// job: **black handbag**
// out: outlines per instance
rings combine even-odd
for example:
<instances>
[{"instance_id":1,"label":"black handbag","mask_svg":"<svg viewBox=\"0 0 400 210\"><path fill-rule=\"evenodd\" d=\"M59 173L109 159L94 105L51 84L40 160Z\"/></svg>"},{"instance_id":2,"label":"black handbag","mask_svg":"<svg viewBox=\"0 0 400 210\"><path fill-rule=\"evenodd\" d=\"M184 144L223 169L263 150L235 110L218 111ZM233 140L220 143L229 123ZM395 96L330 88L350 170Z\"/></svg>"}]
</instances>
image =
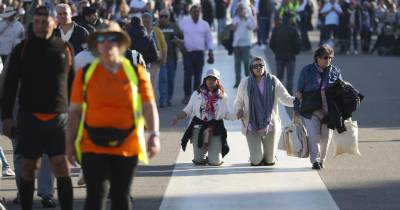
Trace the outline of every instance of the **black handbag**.
<instances>
[{"instance_id":1,"label":"black handbag","mask_svg":"<svg viewBox=\"0 0 400 210\"><path fill-rule=\"evenodd\" d=\"M109 127L92 127L88 126L85 122L85 128L89 136L89 137L93 143L99 146L108 147L116 147L120 146L134 129L135 125L127 129L120 129Z\"/></svg>"},{"instance_id":2,"label":"black handbag","mask_svg":"<svg viewBox=\"0 0 400 210\"><path fill-rule=\"evenodd\" d=\"M303 114L312 114L314 111L322 109L322 101L321 90L323 82L323 73L320 73L321 79L321 81L319 85L319 88L320 89L311 91L303 92L303 95L300 109L300 113Z\"/></svg>"},{"instance_id":3,"label":"black handbag","mask_svg":"<svg viewBox=\"0 0 400 210\"><path fill-rule=\"evenodd\" d=\"M300 113L305 114L310 114L316 110L322 109L322 102L321 91L319 90L315 90L313 91L303 92L303 98L301 103L300 112Z\"/></svg>"}]
</instances>

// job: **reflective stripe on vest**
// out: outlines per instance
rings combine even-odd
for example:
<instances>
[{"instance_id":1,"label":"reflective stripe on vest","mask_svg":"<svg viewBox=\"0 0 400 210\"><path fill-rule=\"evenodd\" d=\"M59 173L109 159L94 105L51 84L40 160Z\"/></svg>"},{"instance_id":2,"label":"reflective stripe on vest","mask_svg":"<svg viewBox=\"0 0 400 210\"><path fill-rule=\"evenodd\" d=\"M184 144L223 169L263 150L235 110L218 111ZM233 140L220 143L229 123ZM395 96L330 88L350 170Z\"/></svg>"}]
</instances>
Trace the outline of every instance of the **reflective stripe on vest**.
<instances>
[{"instance_id":1,"label":"reflective stripe on vest","mask_svg":"<svg viewBox=\"0 0 400 210\"><path fill-rule=\"evenodd\" d=\"M132 94L132 110L133 116L135 120L135 130L137 133L139 141L138 158L141 161L145 164L148 164L148 159L147 155L146 144L144 134L144 126L145 122L144 118L142 114L142 105L140 95L138 89L138 85L139 81L137 76L133 68L130 63L130 61L125 58L121 58L122 60L122 65L124 72L128 79L130 83ZM100 61L98 58L91 63L83 78L83 97L81 118L78 129L77 135L75 141L76 154L78 162L81 163L82 154L80 146L83 136L84 128L84 124L87 107L86 97L87 89L87 85L95 70Z\"/></svg>"}]
</instances>

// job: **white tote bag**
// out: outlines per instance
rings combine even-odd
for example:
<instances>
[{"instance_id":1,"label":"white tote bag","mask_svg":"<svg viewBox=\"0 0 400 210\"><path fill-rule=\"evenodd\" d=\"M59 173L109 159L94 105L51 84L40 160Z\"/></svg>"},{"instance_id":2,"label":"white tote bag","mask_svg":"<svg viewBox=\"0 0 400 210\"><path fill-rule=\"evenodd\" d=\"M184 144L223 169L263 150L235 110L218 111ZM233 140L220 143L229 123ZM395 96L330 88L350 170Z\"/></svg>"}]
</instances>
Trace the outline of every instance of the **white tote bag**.
<instances>
[{"instance_id":1,"label":"white tote bag","mask_svg":"<svg viewBox=\"0 0 400 210\"><path fill-rule=\"evenodd\" d=\"M350 119L351 120L347 120L344 122L346 129L346 131L342 133L338 133L335 129L334 136L334 140L336 144L336 151L335 156L346 153L348 154L357 155L361 156L361 154L358 147L358 128L357 121L353 121Z\"/></svg>"}]
</instances>

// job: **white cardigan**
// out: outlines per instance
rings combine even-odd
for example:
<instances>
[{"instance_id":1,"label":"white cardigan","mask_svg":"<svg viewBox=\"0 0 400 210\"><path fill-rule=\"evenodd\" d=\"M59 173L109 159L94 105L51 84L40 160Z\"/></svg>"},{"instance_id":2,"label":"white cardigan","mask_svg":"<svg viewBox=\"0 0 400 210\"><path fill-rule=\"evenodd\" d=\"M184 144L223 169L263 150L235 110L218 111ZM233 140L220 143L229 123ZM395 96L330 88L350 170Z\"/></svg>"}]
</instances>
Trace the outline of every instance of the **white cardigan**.
<instances>
[{"instance_id":1,"label":"white cardigan","mask_svg":"<svg viewBox=\"0 0 400 210\"><path fill-rule=\"evenodd\" d=\"M191 96L189 103L187 105L183 110L186 114L192 118L194 116L199 117L197 118L202 119L200 111L202 104L204 100L201 94L196 91L195 90ZM218 99L216 103L216 120L226 119L227 120L236 120L237 118L235 114L236 113L231 113L228 108L228 99L226 93L222 99Z\"/></svg>"},{"instance_id":2,"label":"white cardigan","mask_svg":"<svg viewBox=\"0 0 400 210\"><path fill-rule=\"evenodd\" d=\"M275 81L275 96L272 113L271 119L275 129L275 133L274 138L275 140L279 140L282 128L281 127L281 121L279 116L278 101L285 106L289 107L293 107L293 102L295 97L291 96L283 85L278 78L273 75L271 75ZM242 131L243 135L246 135L249 123L249 97L247 89L248 85L249 77L245 77L241 82L238 87L237 95L235 101L235 111L243 110L244 114L242 120Z\"/></svg>"}]
</instances>

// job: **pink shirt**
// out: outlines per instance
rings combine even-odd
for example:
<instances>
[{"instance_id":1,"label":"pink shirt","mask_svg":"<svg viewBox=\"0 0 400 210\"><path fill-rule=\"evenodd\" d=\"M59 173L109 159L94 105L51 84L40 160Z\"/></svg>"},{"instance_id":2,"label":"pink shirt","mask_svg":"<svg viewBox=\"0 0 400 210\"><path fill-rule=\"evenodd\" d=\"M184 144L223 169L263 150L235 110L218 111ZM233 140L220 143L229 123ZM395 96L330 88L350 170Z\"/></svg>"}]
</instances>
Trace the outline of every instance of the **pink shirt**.
<instances>
[{"instance_id":1,"label":"pink shirt","mask_svg":"<svg viewBox=\"0 0 400 210\"><path fill-rule=\"evenodd\" d=\"M189 17L182 20L179 25L184 35L184 46L185 48L188 52L195 51L213 50L213 45L211 33L210 28L207 22L201 19L199 19L196 24L191 17Z\"/></svg>"}]
</instances>

